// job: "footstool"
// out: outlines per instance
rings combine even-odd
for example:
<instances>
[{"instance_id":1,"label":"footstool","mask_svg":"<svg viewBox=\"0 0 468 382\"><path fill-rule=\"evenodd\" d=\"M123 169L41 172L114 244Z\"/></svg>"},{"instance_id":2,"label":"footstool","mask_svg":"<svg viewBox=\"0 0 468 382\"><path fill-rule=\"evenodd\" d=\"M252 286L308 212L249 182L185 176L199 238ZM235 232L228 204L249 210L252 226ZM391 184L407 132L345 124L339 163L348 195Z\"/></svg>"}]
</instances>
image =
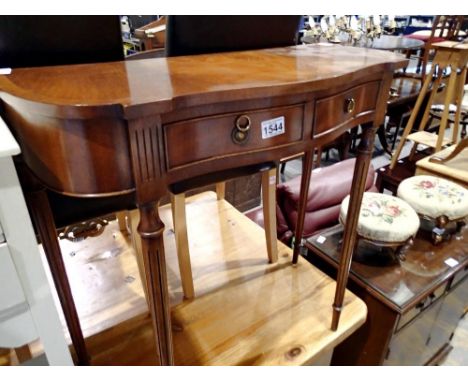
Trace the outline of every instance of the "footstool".
<instances>
[{"instance_id":1,"label":"footstool","mask_svg":"<svg viewBox=\"0 0 468 382\"><path fill-rule=\"evenodd\" d=\"M401 260L405 260L405 251L412 245L413 239L419 229L420 221L418 216L412 207L404 201L396 197L389 195L377 193L365 192L363 196L357 228L357 235L358 239L362 239L378 246L395 248L395 256ZM349 202L349 195L342 201L340 213L340 222L344 225L346 220Z\"/></svg>"},{"instance_id":2,"label":"footstool","mask_svg":"<svg viewBox=\"0 0 468 382\"><path fill-rule=\"evenodd\" d=\"M446 231L446 226L451 222L456 222L457 228L455 232L459 234L466 223L465 219L468 215L468 192L464 187L449 180L428 175L420 175L408 178L401 182L397 191L397 195L411 205L421 218L433 221L435 226L432 232L433 243L438 244L443 241Z\"/></svg>"}]
</instances>

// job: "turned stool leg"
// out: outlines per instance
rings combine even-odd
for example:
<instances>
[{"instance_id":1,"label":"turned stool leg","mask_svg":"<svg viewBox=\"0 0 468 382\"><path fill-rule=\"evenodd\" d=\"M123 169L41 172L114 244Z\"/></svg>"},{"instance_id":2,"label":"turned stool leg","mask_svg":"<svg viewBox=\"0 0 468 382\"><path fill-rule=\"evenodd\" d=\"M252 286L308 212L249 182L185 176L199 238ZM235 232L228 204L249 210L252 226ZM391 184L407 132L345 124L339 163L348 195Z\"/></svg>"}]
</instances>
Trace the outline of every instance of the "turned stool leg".
<instances>
[{"instance_id":1,"label":"turned stool leg","mask_svg":"<svg viewBox=\"0 0 468 382\"><path fill-rule=\"evenodd\" d=\"M447 224L449 221L448 217L444 215L440 216L436 219L436 224L433 230L432 231L432 240L434 245L436 245L440 244L443 240L445 232L445 228Z\"/></svg>"},{"instance_id":2,"label":"turned stool leg","mask_svg":"<svg viewBox=\"0 0 468 382\"><path fill-rule=\"evenodd\" d=\"M414 242L414 238L410 236L404 244L398 247L397 248L395 254L397 258L401 261L406 261L406 253L408 249L412 246Z\"/></svg>"},{"instance_id":3,"label":"turned stool leg","mask_svg":"<svg viewBox=\"0 0 468 382\"><path fill-rule=\"evenodd\" d=\"M456 235L459 236L462 234L462 231L466 224L466 222L465 220L461 220L456 223Z\"/></svg>"}]
</instances>

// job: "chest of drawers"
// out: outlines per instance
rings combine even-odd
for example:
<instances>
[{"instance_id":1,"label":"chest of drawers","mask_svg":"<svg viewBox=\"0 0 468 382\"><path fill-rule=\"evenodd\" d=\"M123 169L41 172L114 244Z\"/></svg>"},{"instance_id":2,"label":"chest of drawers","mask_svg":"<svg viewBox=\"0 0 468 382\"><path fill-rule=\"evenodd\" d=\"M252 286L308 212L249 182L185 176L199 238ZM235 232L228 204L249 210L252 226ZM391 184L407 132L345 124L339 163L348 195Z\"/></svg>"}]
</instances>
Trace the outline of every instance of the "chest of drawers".
<instances>
[{"instance_id":1,"label":"chest of drawers","mask_svg":"<svg viewBox=\"0 0 468 382\"><path fill-rule=\"evenodd\" d=\"M421 232L408 252L406 261L387 265L368 265L356 261L352 263L348 288L366 302L368 309L367 321L362 327L336 348L332 360L332 364L339 365L417 365L436 364L451 349L450 340L456 327L468 304L468 235L465 229L463 238L458 240L454 239L439 246L434 246ZM339 253L336 248L342 235L342 228L338 226L325 231L318 235L308 239L308 259L330 275L334 275ZM327 238L322 244L316 240L319 236Z\"/></svg>"}]
</instances>

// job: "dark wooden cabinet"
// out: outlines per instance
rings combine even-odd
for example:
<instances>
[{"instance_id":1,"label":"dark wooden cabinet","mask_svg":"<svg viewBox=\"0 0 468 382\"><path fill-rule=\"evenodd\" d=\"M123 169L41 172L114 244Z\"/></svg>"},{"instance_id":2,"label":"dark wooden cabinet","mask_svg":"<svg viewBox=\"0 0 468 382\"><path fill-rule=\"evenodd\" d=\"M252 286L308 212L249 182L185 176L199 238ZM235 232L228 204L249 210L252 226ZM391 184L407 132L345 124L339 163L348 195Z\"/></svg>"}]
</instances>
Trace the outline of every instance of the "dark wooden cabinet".
<instances>
[{"instance_id":1,"label":"dark wooden cabinet","mask_svg":"<svg viewBox=\"0 0 468 382\"><path fill-rule=\"evenodd\" d=\"M463 238L455 238L436 247L432 244L422 231L408 252L406 262L395 261L385 250L381 250L361 242L356 251L356 258L352 263L348 288L366 302L368 309L367 322L357 331L335 349L332 360L332 365L417 365L436 364L450 349L450 339L468 303L468 233L465 229ZM309 239L307 243L308 250L307 259L330 275L334 277L339 259L342 231L342 227L336 226Z\"/></svg>"}]
</instances>

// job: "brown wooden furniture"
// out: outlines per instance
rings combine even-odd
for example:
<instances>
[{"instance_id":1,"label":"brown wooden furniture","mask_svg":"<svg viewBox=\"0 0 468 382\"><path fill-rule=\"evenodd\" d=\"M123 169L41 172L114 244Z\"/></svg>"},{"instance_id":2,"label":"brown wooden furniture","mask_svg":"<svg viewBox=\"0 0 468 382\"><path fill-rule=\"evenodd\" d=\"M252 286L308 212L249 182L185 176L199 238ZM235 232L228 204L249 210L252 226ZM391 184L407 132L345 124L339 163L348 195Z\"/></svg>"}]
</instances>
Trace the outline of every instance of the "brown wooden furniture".
<instances>
[{"instance_id":1,"label":"brown wooden furniture","mask_svg":"<svg viewBox=\"0 0 468 382\"><path fill-rule=\"evenodd\" d=\"M434 44L445 41L458 41L459 36L465 16L461 15L437 15L434 19L431 30L426 30L418 31L406 36L406 38L422 42L425 44L420 49L420 54L417 67L417 72L422 71L421 76L423 82L426 79L427 71L427 65L430 60L430 56L434 48ZM415 49L409 49L407 57L409 58L410 52Z\"/></svg>"},{"instance_id":2,"label":"brown wooden furniture","mask_svg":"<svg viewBox=\"0 0 468 382\"><path fill-rule=\"evenodd\" d=\"M410 156L411 159L417 149L418 144L422 144L434 148L436 152L440 151L444 145L450 142L454 143L458 143L458 133L461 110L460 106L463 98L464 86L467 75L468 51L468 44L462 44L448 41L430 45L437 51L429 74L425 79L421 90L410 118L403 132L402 137L390 164L390 169L394 168L404 145L407 139L413 142L413 146ZM444 109L438 131L438 134L430 134L425 131L423 131L429 118L432 105L442 79L442 72L448 68L452 69L445 95L444 102ZM445 129L447 125L449 114L449 106L453 101L458 108L455 114L451 141L445 138ZM432 86L428 101L416 133L410 134L413 128L417 116L427 92L431 85ZM433 77L438 67L438 75L432 84Z\"/></svg>"},{"instance_id":3,"label":"brown wooden furniture","mask_svg":"<svg viewBox=\"0 0 468 382\"><path fill-rule=\"evenodd\" d=\"M338 330L334 332L328 328L332 313L329 305L337 283L306 261L302 261L295 267L290 266L291 249L279 244L279 262L271 265L265 260L267 252L262 229L251 221L225 200L218 201L214 192L205 192L186 198L186 207L195 285L198 295L196 300L188 301L183 298L172 220L171 207L168 203L159 208L160 217L167 227L164 234L170 304L172 308L174 335L174 364L179 365L278 365L329 364L334 347L364 323L367 310L365 304L350 292L346 290L345 305ZM105 231L98 237L79 242L62 241L61 246L73 291L80 294L77 303L92 365L135 366L156 364L154 337L130 237L119 230L117 222L111 220ZM31 346L33 355L38 354L36 343ZM67 255L72 251L78 254L74 257ZM91 267L93 277L89 277Z\"/></svg>"},{"instance_id":4,"label":"brown wooden furniture","mask_svg":"<svg viewBox=\"0 0 468 382\"><path fill-rule=\"evenodd\" d=\"M387 140L387 130L384 124L380 126L377 132L380 143L384 151L391 155L398 130L404 120L413 106L419 93L421 87L420 80L412 78L407 78L401 77L399 73L395 73L396 78L392 82L390 96L387 102L387 114L390 118L389 125L396 125L396 129L391 150ZM418 40L397 36L382 35L381 37L370 41L362 40L358 42L357 46L381 50L402 52L403 51L411 51L423 47L424 43ZM303 38L303 42L308 43L314 43L313 37L307 36ZM343 155L347 155L347 144L345 143L344 147L340 152L340 160ZM343 45L350 45L349 41L343 37Z\"/></svg>"},{"instance_id":5,"label":"brown wooden furniture","mask_svg":"<svg viewBox=\"0 0 468 382\"><path fill-rule=\"evenodd\" d=\"M406 261L398 262L391 262L391 257L373 247L362 246L357 249L351 267L348 288L366 302L368 309L368 315L366 323L346 340L336 347L332 359L332 365L413 365L436 364L450 349L450 338L468 304L468 254L466 250L468 243L468 234L466 229L462 238L454 238L438 246L433 246L428 236L421 229L412 247L407 252ZM339 251L342 234L342 226L336 226L310 238L306 244L309 250L307 259L334 278L340 257ZM322 244L318 240L320 236L326 239Z\"/></svg>"},{"instance_id":6,"label":"brown wooden furniture","mask_svg":"<svg viewBox=\"0 0 468 382\"><path fill-rule=\"evenodd\" d=\"M332 314L329 304L335 292L335 282L304 260L295 267L290 266L292 250L278 242L278 263L268 264L263 230L224 200L220 200L211 192L193 196L187 199L187 217L191 225L189 229L191 239L190 244L193 267L196 272L194 282L198 297L193 302L182 299L172 232L166 230L164 236L167 259L169 292L172 308L175 365L291 365L316 364L331 356L332 349L351 334L364 322L366 314L365 304L347 291L346 296L346 306L337 332L329 331L329 324ZM161 219L171 226L171 209L167 205L160 208Z\"/></svg>"},{"instance_id":7,"label":"brown wooden furniture","mask_svg":"<svg viewBox=\"0 0 468 382\"><path fill-rule=\"evenodd\" d=\"M398 160L394 168L392 169L390 168L390 164L379 168L376 172L377 175L376 184L377 189L382 193L386 190L390 191L395 197L397 194L397 189L400 182L407 178L415 175L416 167L416 161L423 158L428 155L427 151L415 153L414 160L411 160L407 157Z\"/></svg>"},{"instance_id":8,"label":"brown wooden furniture","mask_svg":"<svg viewBox=\"0 0 468 382\"><path fill-rule=\"evenodd\" d=\"M139 231L141 238L157 348L156 360L161 364L173 364L172 336L163 241L164 226L154 208L171 184L199 177L215 177L225 170L274 161L305 151L301 204L293 262L297 262L300 248L304 211L314 149L333 140L351 126L373 121L376 127L382 123L393 72L407 64L404 59L392 53L348 47L299 46L287 48L85 65L20 69L0 78L0 95L5 119L18 138L27 164L46 186L63 194L95 197L124 194L133 195L140 211ZM355 228L365 180L373 145L374 129L368 125L361 140L354 176L342 264L340 269L333 311L332 330L337 329L355 237ZM55 256L60 256L46 196L39 193L33 204L35 220L40 223L45 249ZM266 139L262 139L262 124L275 118L284 118L285 133ZM64 299L61 305L73 305L73 301ZM59 277L66 277L63 269Z\"/></svg>"},{"instance_id":9,"label":"brown wooden furniture","mask_svg":"<svg viewBox=\"0 0 468 382\"><path fill-rule=\"evenodd\" d=\"M139 28L135 30L135 37L142 41L142 50L144 51L162 48L165 46L166 36L166 17L162 15L162 17Z\"/></svg>"},{"instance_id":10,"label":"brown wooden furniture","mask_svg":"<svg viewBox=\"0 0 468 382\"><path fill-rule=\"evenodd\" d=\"M431 155L416 162L416 170L415 175L431 175L445 178L468 188L468 138L465 138L456 146L449 147L435 154Z\"/></svg>"},{"instance_id":11,"label":"brown wooden furniture","mask_svg":"<svg viewBox=\"0 0 468 382\"><path fill-rule=\"evenodd\" d=\"M166 57L182 56L254 49L283 47L294 43L301 16L178 16L172 15L167 17L167 34ZM224 178L220 178L216 187L219 200L225 197L225 184L221 182L234 176L236 172L245 174L262 172L262 190L265 221L265 231L267 243L269 261L273 263L277 261L275 197L276 176L275 163L270 162L251 167L238 167L232 173L228 170L223 173ZM181 182L170 185L173 212L178 218L174 225L184 292L187 298L195 297L190 260L190 255L187 231L184 208L185 192L195 187L206 185L207 180L200 177L195 181ZM241 145L247 136L251 120L245 116L236 119L236 131L232 136L234 141ZM268 32L266 27L278 23L278 28ZM273 175L273 182L269 181Z\"/></svg>"}]
</instances>

